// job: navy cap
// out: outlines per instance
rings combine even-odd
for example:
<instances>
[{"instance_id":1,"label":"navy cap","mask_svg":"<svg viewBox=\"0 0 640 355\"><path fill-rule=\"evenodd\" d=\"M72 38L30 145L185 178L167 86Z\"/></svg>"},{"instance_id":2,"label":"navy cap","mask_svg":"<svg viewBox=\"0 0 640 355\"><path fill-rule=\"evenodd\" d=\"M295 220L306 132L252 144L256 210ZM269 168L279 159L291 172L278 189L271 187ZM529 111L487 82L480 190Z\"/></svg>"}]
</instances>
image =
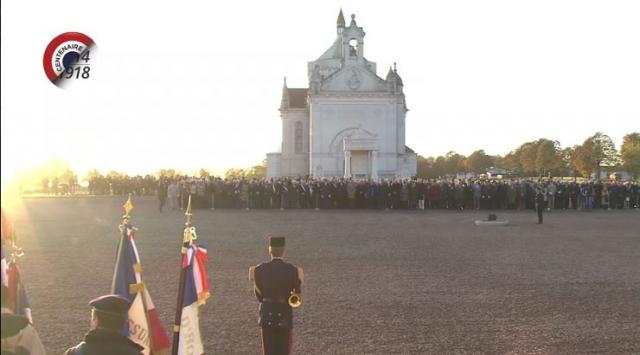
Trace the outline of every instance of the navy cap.
<instances>
[{"instance_id":1,"label":"navy cap","mask_svg":"<svg viewBox=\"0 0 640 355\"><path fill-rule=\"evenodd\" d=\"M285 238L283 237L270 237L269 244L270 247L284 247L285 245Z\"/></svg>"},{"instance_id":2,"label":"navy cap","mask_svg":"<svg viewBox=\"0 0 640 355\"><path fill-rule=\"evenodd\" d=\"M116 316L121 316L125 317L127 314L131 304L129 300L121 296L113 294L101 296L90 301L89 303L95 310L99 312Z\"/></svg>"}]
</instances>

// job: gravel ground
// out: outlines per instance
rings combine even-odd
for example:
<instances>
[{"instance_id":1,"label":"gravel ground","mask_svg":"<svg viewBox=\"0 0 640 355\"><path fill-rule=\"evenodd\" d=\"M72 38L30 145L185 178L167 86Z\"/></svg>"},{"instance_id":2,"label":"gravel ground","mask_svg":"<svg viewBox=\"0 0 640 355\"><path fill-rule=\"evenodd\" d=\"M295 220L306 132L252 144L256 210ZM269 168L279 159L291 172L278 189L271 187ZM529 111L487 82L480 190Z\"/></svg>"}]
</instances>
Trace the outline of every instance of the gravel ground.
<instances>
[{"instance_id":1,"label":"gravel ground","mask_svg":"<svg viewBox=\"0 0 640 355\"><path fill-rule=\"evenodd\" d=\"M249 266L267 259L265 234L287 236L288 260L305 268L306 282L303 288L303 306L295 311L294 354L544 353L640 353L640 211L556 211L545 215L546 224L537 226L534 212L498 212L498 217L513 222L507 227L477 227L471 221L484 218L488 212L418 211L284 211L204 210L193 213L200 240L211 252L207 267L213 298L201 308L206 352L220 354L257 354L259 350L259 330L256 324L257 305L246 277ZM20 260L31 298L34 319L43 341L53 355L78 342L88 327L89 299L110 291L122 198L43 198L26 200L14 213L14 222L26 255ZM157 212L155 198L134 198L133 223L139 227L138 246L144 268L144 278L167 329L173 318L179 268L179 253L184 215L177 211Z\"/></svg>"}]
</instances>

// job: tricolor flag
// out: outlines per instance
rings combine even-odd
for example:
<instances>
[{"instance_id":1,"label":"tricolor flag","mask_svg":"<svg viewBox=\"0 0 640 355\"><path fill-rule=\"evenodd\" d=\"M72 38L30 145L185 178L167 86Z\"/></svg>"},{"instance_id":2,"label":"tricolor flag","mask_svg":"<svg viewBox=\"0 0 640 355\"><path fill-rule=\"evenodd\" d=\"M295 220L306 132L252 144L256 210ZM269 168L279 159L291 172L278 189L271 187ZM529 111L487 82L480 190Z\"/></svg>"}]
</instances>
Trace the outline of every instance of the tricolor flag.
<instances>
[{"instance_id":1,"label":"tricolor flag","mask_svg":"<svg viewBox=\"0 0 640 355\"><path fill-rule=\"evenodd\" d=\"M8 261L6 255L6 251L4 239L2 240L1 249L1 282L3 286L8 287Z\"/></svg>"},{"instance_id":2,"label":"tricolor flag","mask_svg":"<svg viewBox=\"0 0 640 355\"><path fill-rule=\"evenodd\" d=\"M7 253L7 247L13 244L12 236L11 227L5 215L4 209L0 209L0 226L2 246L1 253L1 277L2 285L8 287L8 265L9 261Z\"/></svg>"},{"instance_id":3,"label":"tricolor flag","mask_svg":"<svg viewBox=\"0 0 640 355\"><path fill-rule=\"evenodd\" d=\"M22 250L15 245L15 233L11 224L2 208L0 218L2 238L2 259L1 264L2 280L2 284L8 288L8 306L14 314L25 316L31 324L33 321L27 292L22 281L20 269L17 262L17 258L22 256Z\"/></svg>"},{"instance_id":4,"label":"tricolor flag","mask_svg":"<svg viewBox=\"0 0 640 355\"><path fill-rule=\"evenodd\" d=\"M206 248L198 245L193 241L183 256L182 264L185 274L184 283L184 294L182 302L182 309L179 339L178 355L199 355L204 353L200 329L199 310L199 306L205 303L207 299L210 295L204 263L208 256Z\"/></svg>"},{"instance_id":5,"label":"tricolor flag","mask_svg":"<svg viewBox=\"0 0 640 355\"><path fill-rule=\"evenodd\" d=\"M123 333L135 342L144 347L144 355L156 355L168 352L170 341L159 317L149 293L144 284L141 276L142 268L135 241L136 229L128 222L124 225L124 229L119 245L112 285L112 293L128 298L132 304L129 310L129 322L124 326Z\"/></svg>"}]
</instances>

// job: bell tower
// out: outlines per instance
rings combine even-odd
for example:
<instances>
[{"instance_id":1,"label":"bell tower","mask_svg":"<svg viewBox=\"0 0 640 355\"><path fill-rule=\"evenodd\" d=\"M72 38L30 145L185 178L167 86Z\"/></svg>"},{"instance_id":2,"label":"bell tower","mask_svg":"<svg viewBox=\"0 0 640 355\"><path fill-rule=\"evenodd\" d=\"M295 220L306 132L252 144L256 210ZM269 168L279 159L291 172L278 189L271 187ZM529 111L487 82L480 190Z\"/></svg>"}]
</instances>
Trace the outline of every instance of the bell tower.
<instances>
[{"instance_id":1,"label":"bell tower","mask_svg":"<svg viewBox=\"0 0 640 355\"><path fill-rule=\"evenodd\" d=\"M364 40L365 33L361 27L358 27L355 18L355 14L352 13L350 25L343 30L341 34L342 40L342 52L346 63L364 63Z\"/></svg>"}]
</instances>

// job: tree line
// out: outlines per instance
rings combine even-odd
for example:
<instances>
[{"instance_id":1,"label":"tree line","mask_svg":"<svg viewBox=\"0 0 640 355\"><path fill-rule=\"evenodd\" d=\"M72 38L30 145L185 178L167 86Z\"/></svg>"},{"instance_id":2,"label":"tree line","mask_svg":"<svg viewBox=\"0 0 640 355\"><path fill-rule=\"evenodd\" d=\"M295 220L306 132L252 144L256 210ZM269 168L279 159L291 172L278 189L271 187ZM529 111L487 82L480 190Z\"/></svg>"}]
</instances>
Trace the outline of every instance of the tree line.
<instances>
[{"instance_id":1,"label":"tree line","mask_svg":"<svg viewBox=\"0 0 640 355\"><path fill-rule=\"evenodd\" d=\"M443 156L433 157L418 156L417 173L418 178L435 178L465 173L483 174L490 168L497 167L506 169L518 176L572 176L589 178L593 172L600 176L600 171L622 170L626 171L637 177L640 176L640 133L636 132L630 133L624 136L620 151L618 151L610 137L602 132L598 132L587 138L582 144L571 147L562 148L558 141L543 138L533 141L524 143L504 156L498 155L488 155L483 149L477 150L467 157L452 150Z\"/></svg>"}]
</instances>

